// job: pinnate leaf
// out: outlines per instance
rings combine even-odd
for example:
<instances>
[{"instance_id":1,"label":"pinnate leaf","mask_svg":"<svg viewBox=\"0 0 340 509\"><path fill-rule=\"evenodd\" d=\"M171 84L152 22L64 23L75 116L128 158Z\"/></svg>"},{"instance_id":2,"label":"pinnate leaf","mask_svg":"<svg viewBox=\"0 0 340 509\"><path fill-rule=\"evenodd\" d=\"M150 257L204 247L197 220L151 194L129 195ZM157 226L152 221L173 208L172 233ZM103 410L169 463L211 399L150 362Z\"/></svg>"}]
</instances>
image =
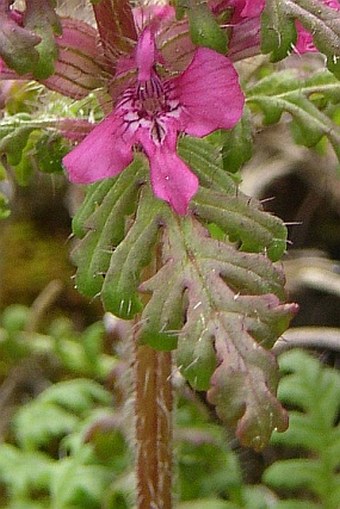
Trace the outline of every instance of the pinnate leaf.
<instances>
[{"instance_id":1,"label":"pinnate leaf","mask_svg":"<svg viewBox=\"0 0 340 509\"><path fill-rule=\"evenodd\" d=\"M214 223L226 233L231 241L240 241L242 250L256 252L266 252L269 258L274 261L278 260L284 253L286 246L286 229L279 219L267 213L263 212L261 204L255 199L251 199L240 191L237 183L233 177L223 169L223 162L221 153L207 142L203 140L186 137L181 140L179 147L180 154L190 167L194 168L200 179L201 186L197 194L192 201L192 210L204 225Z\"/></svg>"},{"instance_id":2,"label":"pinnate leaf","mask_svg":"<svg viewBox=\"0 0 340 509\"><path fill-rule=\"evenodd\" d=\"M166 208L163 203L155 200L149 189L143 189L141 198L137 212L136 220L126 235L124 240L115 250L112 254L109 266L105 276L105 280L103 284L101 295L105 308L117 311L117 314L123 318L129 319L142 309L143 306L138 293L138 288L141 270L150 263L153 251L153 247L156 242L159 229L162 222L161 215L156 213Z\"/></svg>"},{"instance_id":3,"label":"pinnate leaf","mask_svg":"<svg viewBox=\"0 0 340 509\"><path fill-rule=\"evenodd\" d=\"M237 433L243 444L260 449L266 444L274 428L285 429L287 424L286 414L275 399L278 373L274 357L264 349L271 346L279 334L286 328L294 310L294 306L281 304L283 277L264 256L238 252L232 247L208 237L207 233L197 221L188 218L169 227L164 243L167 247L164 253L164 265L155 276L141 285L140 289L152 295L142 314L140 336L140 341L159 349L170 347L178 335L177 362L183 375L197 390L206 390L212 385L208 393L209 400L216 405L217 412L231 427L237 424ZM180 332L175 334L181 323L185 322Z\"/></svg>"},{"instance_id":4,"label":"pinnate leaf","mask_svg":"<svg viewBox=\"0 0 340 509\"><path fill-rule=\"evenodd\" d=\"M314 146L325 135L328 139L340 161L340 130L326 114L326 113L318 108L318 102L314 99L322 97L326 103L338 103L340 99L340 83L330 72L323 71L302 80L297 71L290 70L278 72L264 78L248 89L247 96L248 104L253 104L260 108L264 115L264 123L269 124L278 122L284 112L290 113L299 130L299 141L307 146Z\"/></svg>"},{"instance_id":5,"label":"pinnate leaf","mask_svg":"<svg viewBox=\"0 0 340 509\"><path fill-rule=\"evenodd\" d=\"M271 53L272 60L276 61L286 57L296 40L296 31L294 23L294 19L298 19L301 23L313 36L313 41L316 47L327 56L327 66L339 79L340 75L340 11L331 8L319 0L267 0L265 10L263 15L262 34L262 50L266 53Z\"/></svg>"},{"instance_id":6,"label":"pinnate leaf","mask_svg":"<svg viewBox=\"0 0 340 509\"><path fill-rule=\"evenodd\" d=\"M76 285L80 292L90 297L94 297L101 291L105 276L116 247L124 238L125 234L126 218L135 210L138 190L145 177L145 168L142 160L137 159L130 166L115 179L105 180L89 187L87 196L82 207L78 212L73 221L74 232L83 238L73 253L73 259L78 267L76 279ZM119 314L118 310L112 308L111 311Z\"/></svg>"},{"instance_id":7,"label":"pinnate leaf","mask_svg":"<svg viewBox=\"0 0 340 509\"><path fill-rule=\"evenodd\" d=\"M157 239L157 231L173 217L168 207L145 190L138 195L141 185L144 189L148 178L146 163L140 156L116 178L104 180L89 187L84 203L77 213L73 221L73 232L82 239L74 251L73 259L77 266L76 285L80 292L90 297L94 297L101 292L107 309L123 318L132 318L136 312L141 311L141 304L137 295L141 268L147 264L150 258L149 251ZM221 158L210 144L201 140L186 139L181 141L180 152L182 156L198 173L203 186L191 204L193 211L204 224L215 223L234 240L241 240L243 250L265 252L274 260L278 259L284 251L286 243L286 230L280 220L262 211L259 202L251 200L240 192L232 177L223 170ZM137 202L139 203L137 217L130 217L136 210ZM141 249L142 244L149 254L144 254ZM128 295L135 295L132 299Z\"/></svg>"}]
</instances>

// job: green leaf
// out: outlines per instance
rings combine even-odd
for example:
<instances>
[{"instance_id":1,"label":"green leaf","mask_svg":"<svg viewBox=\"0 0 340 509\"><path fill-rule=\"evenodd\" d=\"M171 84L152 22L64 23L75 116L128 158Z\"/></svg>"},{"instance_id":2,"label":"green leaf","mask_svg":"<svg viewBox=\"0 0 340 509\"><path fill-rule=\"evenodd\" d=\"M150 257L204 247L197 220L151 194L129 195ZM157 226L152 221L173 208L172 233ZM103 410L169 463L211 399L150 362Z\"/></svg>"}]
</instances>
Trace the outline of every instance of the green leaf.
<instances>
[{"instance_id":1,"label":"green leaf","mask_svg":"<svg viewBox=\"0 0 340 509\"><path fill-rule=\"evenodd\" d=\"M58 17L54 10L54 0L30 0L27 5L25 13L25 27L41 37L41 41L36 47L39 54L39 59L33 69L33 74L36 79L45 79L54 73L54 64L58 56L58 47L55 39L55 35L61 35L61 25Z\"/></svg>"},{"instance_id":2,"label":"green leaf","mask_svg":"<svg viewBox=\"0 0 340 509\"><path fill-rule=\"evenodd\" d=\"M183 502L177 505L176 504L176 509L203 509L201 508L208 509L239 509L239 506L234 504L234 503L216 499L207 499L203 498L192 501L188 502Z\"/></svg>"},{"instance_id":3,"label":"green leaf","mask_svg":"<svg viewBox=\"0 0 340 509\"><path fill-rule=\"evenodd\" d=\"M75 380L60 382L50 387L40 394L35 400L21 408L17 414L14 421L17 439L23 448L28 448L37 447L47 444L52 438L61 436L74 431L79 422L79 414L89 411L94 404L103 404L108 405L110 402L110 396L100 385L93 381L84 379L77 379Z\"/></svg>"},{"instance_id":4,"label":"green leaf","mask_svg":"<svg viewBox=\"0 0 340 509\"><path fill-rule=\"evenodd\" d=\"M16 164L14 164L13 157L8 157L9 161L14 167L15 174L17 182L22 186L26 186L28 185L33 174L35 169L35 165L34 158L36 148L36 144L42 134L36 130L32 130L29 135L26 143L21 153L21 157L20 161Z\"/></svg>"},{"instance_id":5,"label":"green leaf","mask_svg":"<svg viewBox=\"0 0 340 509\"><path fill-rule=\"evenodd\" d=\"M278 260L283 254L286 248L286 240L287 232L281 220L267 213L263 212L261 204L256 200L245 195L239 190L232 176L223 170L222 157L216 149L204 140L195 139L187 137L181 140L179 151L184 160L193 168L200 178L201 187L197 195L193 198L191 208L197 217L206 225L214 223L229 236L230 242L241 241L241 249L245 251L266 252L267 256L274 261Z\"/></svg>"},{"instance_id":6,"label":"green leaf","mask_svg":"<svg viewBox=\"0 0 340 509\"><path fill-rule=\"evenodd\" d=\"M286 57L292 51L292 46L296 41L297 35L294 20L289 18L286 10L285 3L280 0L266 0L266 6L262 15L261 40L261 50L265 53L271 53L271 61L276 62Z\"/></svg>"},{"instance_id":7,"label":"green leaf","mask_svg":"<svg viewBox=\"0 0 340 509\"><path fill-rule=\"evenodd\" d=\"M137 212L136 220L123 240L111 255L110 265L106 273L101 295L105 308L121 318L128 319L132 318L135 314L141 310L143 306L138 293L138 287L140 279L140 273L143 267L146 267L152 258L152 249L157 239L157 235L161 225L162 212L165 208L165 203L155 199L149 189L144 189L141 198Z\"/></svg>"},{"instance_id":8,"label":"green leaf","mask_svg":"<svg viewBox=\"0 0 340 509\"><path fill-rule=\"evenodd\" d=\"M61 119L49 117L44 117L38 120L27 113L19 113L12 116L3 117L0 122L0 155L5 154L9 164L13 167L17 181L21 185L27 185L35 169L38 168L46 172L62 172L61 159L68 149L69 145L58 134L44 131L47 128L55 127Z\"/></svg>"},{"instance_id":9,"label":"green leaf","mask_svg":"<svg viewBox=\"0 0 340 509\"><path fill-rule=\"evenodd\" d=\"M34 157L38 166L39 170L45 173L63 173L62 158L66 155L70 148L69 144L60 136L57 134L43 133L35 145Z\"/></svg>"},{"instance_id":10,"label":"green leaf","mask_svg":"<svg viewBox=\"0 0 340 509\"><path fill-rule=\"evenodd\" d=\"M13 497L17 498L21 497L25 498L30 490L39 490L47 488L53 472L54 462L46 455L37 451L31 452L23 451L9 444L0 444L0 478L6 485L9 491Z\"/></svg>"},{"instance_id":11,"label":"green leaf","mask_svg":"<svg viewBox=\"0 0 340 509\"><path fill-rule=\"evenodd\" d=\"M73 231L81 240L73 253L73 259L77 266L76 285L80 292L92 298L100 294L106 309L123 318L130 319L143 308L138 293L141 269L149 263L152 246L156 243L158 233L171 215L167 205L153 196L147 187L138 196L139 186L147 180L144 158L137 159L115 179L108 179L89 187L84 203L77 213L73 221ZM250 200L239 191L232 177L223 170L221 156L216 156L217 150L204 140L183 139L180 145L180 154L193 167L200 177L202 188L192 203L192 209L204 224L214 223L229 235L232 240L242 240L242 250L265 252L274 260L279 258L285 250L286 242L286 230L281 221L262 211L259 203L255 200ZM138 197L138 214L130 220L126 219L134 212ZM229 197L226 201L224 192Z\"/></svg>"},{"instance_id":12,"label":"green leaf","mask_svg":"<svg viewBox=\"0 0 340 509\"><path fill-rule=\"evenodd\" d=\"M90 509L100 507L100 502L112 478L112 474L105 466L93 464L81 464L80 458L74 457L70 457L58 462L54 471L53 477L51 481L51 492L52 506L57 508L64 509L72 508L73 509Z\"/></svg>"},{"instance_id":13,"label":"green leaf","mask_svg":"<svg viewBox=\"0 0 340 509\"><path fill-rule=\"evenodd\" d=\"M319 504L309 501L308 502L301 500L281 500L281 501L276 502L275 509L322 509Z\"/></svg>"},{"instance_id":14,"label":"green leaf","mask_svg":"<svg viewBox=\"0 0 340 509\"><path fill-rule=\"evenodd\" d=\"M4 328L11 334L15 334L24 329L26 326L31 316L31 312L29 308L21 304L12 304L5 309L2 314L1 319L1 323Z\"/></svg>"},{"instance_id":15,"label":"green leaf","mask_svg":"<svg viewBox=\"0 0 340 509\"><path fill-rule=\"evenodd\" d=\"M18 413L15 418L15 423L16 433L20 446L24 449L33 449L49 443L52 438L60 437L74 430L78 423L78 418L67 411L56 405L36 400L29 405L24 406Z\"/></svg>"},{"instance_id":16,"label":"green leaf","mask_svg":"<svg viewBox=\"0 0 340 509\"><path fill-rule=\"evenodd\" d=\"M302 24L313 36L313 41L316 47L327 56L327 66L339 79L340 75L340 15L339 11L330 8L324 3L317 0L267 0L265 10L263 15L262 36L262 50L266 53L271 52L272 60L276 61L285 57L290 50L296 39L296 32L294 24L294 19L298 19Z\"/></svg>"},{"instance_id":17,"label":"green leaf","mask_svg":"<svg viewBox=\"0 0 340 509\"><path fill-rule=\"evenodd\" d=\"M291 490L304 487L314 490L315 486L319 485L323 475L323 468L319 461L310 459L303 459L299 458L290 460L278 461L272 465L266 471L264 475L264 481L269 484L281 489L289 489Z\"/></svg>"},{"instance_id":18,"label":"green leaf","mask_svg":"<svg viewBox=\"0 0 340 509\"><path fill-rule=\"evenodd\" d=\"M30 135L34 128L30 126L21 126L20 124L21 116L16 116L11 127L0 125L0 154L6 154L9 164L14 165L18 165L22 157L22 153L28 141Z\"/></svg>"},{"instance_id":19,"label":"green leaf","mask_svg":"<svg viewBox=\"0 0 340 509\"><path fill-rule=\"evenodd\" d=\"M188 417L191 418L186 427L177 428L179 437L184 436L177 445L178 471L178 494L180 500L188 500L196 499L209 501L204 497L217 497L226 493L240 494L242 490L242 474L238 462L238 458L231 452L225 439L225 430L209 420L204 423L193 423L195 417L190 411ZM181 406L182 412L189 412L188 404ZM236 494L235 499L239 498Z\"/></svg>"},{"instance_id":20,"label":"green leaf","mask_svg":"<svg viewBox=\"0 0 340 509\"><path fill-rule=\"evenodd\" d=\"M271 124L279 121L281 116L285 112L290 113L299 129L299 140L307 146L314 146L325 135L328 139L340 161L340 130L326 114L318 108L318 102L322 96L326 102L337 103L340 99L340 83L332 74L326 71L320 72L309 78L301 79L296 71L291 70L278 72L264 78L248 89L247 96L247 103L258 107L263 111L265 124Z\"/></svg>"},{"instance_id":21,"label":"green leaf","mask_svg":"<svg viewBox=\"0 0 340 509\"><path fill-rule=\"evenodd\" d=\"M226 31L221 28L211 11L206 3L192 1L187 11L189 23L189 30L192 41L195 45L209 48L225 55L227 51L227 38Z\"/></svg>"},{"instance_id":22,"label":"green leaf","mask_svg":"<svg viewBox=\"0 0 340 509\"><path fill-rule=\"evenodd\" d=\"M5 2L3 2L4 7L1 7L0 12L0 55L9 67L15 70L20 75L30 72L39 59L39 55L36 48L40 41L41 40L39 36L21 27L13 20L9 16Z\"/></svg>"},{"instance_id":23,"label":"green leaf","mask_svg":"<svg viewBox=\"0 0 340 509\"><path fill-rule=\"evenodd\" d=\"M142 159L137 159L115 179L109 179L92 186L88 189L88 193L83 205L77 214L73 222L75 233L79 233L83 237L73 253L73 259L78 267L76 278L76 285L79 291L87 296L94 297L100 292L113 255L117 246L123 241L126 231L126 218L135 210L137 194L141 184L145 179L145 167ZM107 308L119 316L116 309Z\"/></svg>"},{"instance_id":24,"label":"green leaf","mask_svg":"<svg viewBox=\"0 0 340 509\"><path fill-rule=\"evenodd\" d=\"M234 128L228 131L224 131L222 136L223 142L222 154L223 166L225 170L235 174L243 165L246 162L251 158L253 141L252 138L252 127L250 119L250 112L246 108L243 117Z\"/></svg>"},{"instance_id":25,"label":"green leaf","mask_svg":"<svg viewBox=\"0 0 340 509\"><path fill-rule=\"evenodd\" d=\"M269 261L279 259L285 248L286 230L281 221L264 212L257 200L251 200L240 192L232 176L223 170L221 153L207 141L184 138L179 145L180 155L199 176L201 187L191 204L191 214L184 218L175 215L168 205L154 196L149 185L144 159L139 157L116 178L90 186L84 203L73 222L75 231L81 239L72 256L77 265L76 283L82 292L93 297L100 294L105 309L127 320L139 313L139 341L159 350L171 350L177 347L177 362L184 376L197 390L207 390L212 382L209 395L219 414L231 426L237 426L237 433L243 443L259 449L266 445L273 428L285 429L287 417L275 398L277 371L275 360L265 349L270 347L287 326L296 307L284 305L283 276ZM210 238L207 228L212 222L234 242L239 241L240 247ZM151 293L150 297L142 298L141 293ZM225 352L230 352L231 365ZM255 391L257 395L254 402L251 396ZM232 366L238 366L236 375ZM235 376L223 375L230 372ZM251 254L243 251L256 251Z\"/></svg>"},{"instance_id":26,"label":"green leaf","mask_svg":"<svg viewBox=\"0 0 340 509\"><path fill-rule=\"evenodd\" d=\"M26 498L22 500L16 500L9 504L11 505L6 505L6 509L49 509L47 503L45 502L40 502L28 500Z\"/></svg>"},{"instance_id":27,"label":"green leaf","mask_svg":"<svg viewBox=\"0 0 340 509\"><path fill-rule=\"evenodd\" d=\"M111 398L108 392L100 385L94 381L86 379L73 379L75 380L66 381L55 384L44 391L38 398L40 402L55 404L68 410L77 413L81 413L90 409L93 403L99 403L103 405L109 405L111 401Z\"/></svg>"},{"instance_id":28,"label":"green leaf","mask_svg":"<svg viewBox=\"0 0 340 509\"><path fill-rule=\"evenodd\" d=\"M326 4L317 0L290 0L287 4L287 12L292 16L297 17L302 24L313 36L313 41L316 47L327 56L327 67L340 79L340 12L327 6Z\"/></svg>"}]
</instances>

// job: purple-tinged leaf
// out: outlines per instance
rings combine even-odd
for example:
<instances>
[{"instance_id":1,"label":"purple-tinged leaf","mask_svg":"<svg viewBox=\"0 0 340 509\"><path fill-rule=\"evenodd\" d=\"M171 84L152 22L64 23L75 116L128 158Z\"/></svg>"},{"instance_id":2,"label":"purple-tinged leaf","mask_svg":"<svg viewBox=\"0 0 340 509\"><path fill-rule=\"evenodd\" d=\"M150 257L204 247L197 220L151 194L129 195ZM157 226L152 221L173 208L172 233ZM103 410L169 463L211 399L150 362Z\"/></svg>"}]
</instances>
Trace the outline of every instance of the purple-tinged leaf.
<instances>
[{"instance_id":1,"label":"purple-tinged leaf","mask_svg":"<svg viewBox=\"0 0 340 509\"><path fill-rule=\"evenodd\" d=\"M133 42L137 39L135 27L132 14L131 6L128 0L100 0L95 2L93 6L101 41L108 59L113 61L122 53L130 53Z\"/></svg>"},{"instance_id":2,"label":"purple-tinged leaf","mask_svg":"<svg viewBox=\"0 0 340 509\"><path fill-rule=\"evenodd\" d=\"M55 66L55 73L43 82L47 87L71 98L78 99L85 97L93 90L102 87L110 79L110 75L105 70L103 55L98 46L98 33L93 27L82 21L69 18L64 18L62 21L62 35L56 38L59 51L59 56Z\"/></svg>"},{"instance_id":3,"label":"purple-tinged leaf","mask_svg":"<svg viewBox=\"0 0 340 509\"><path fill-rule=\"evenodd\" d=\"M55 128L66 138L72 141L77 142L81 141L93 128L93 123L92 123L85 119L73 118L58 118L55 123Z\"/></svg>"},{"instance_id":4,"label":"purple-tinged leaf","mask_svg":"<svg viewBox=\"0 0 340 509\"><path fill-rule=\"evenodd\" d=\"M255 339L255 329L251 330L252 326L270 330L272 325L276 328L275 321L284 323L294 310L293 305L282 305L274 295L263 295L265 296L239 297L239 313L221 313L213 323L215 339L214 345L218 362L218 366L211 379L211 388L208 392L208 400L216 406L217 413L222 420L232 427L236 426L236 434L243 445L260 450L267 444L273 430L284 431L288 425L288 417L276 398L276 393L279 376L278 367L274 356L263 348Z\"/></svg>"},{"instance_id":5,"label":"purple-tinged leaf","mask_svg":"<svg viewBox=\"0 0 340 509\"><path fill-rule=\"evenodd\" d=\"M55 38L58 48L58 59L55 63L55 70L53 74L46 79L39 79L47 88L60 93L73 99L81 99L85 97L92 91L107 85L113 78L106 68L103 55L98 44L98 34L96 30L88 24L79 20L68 18L61 19L62 27L62 35ZM29 80L35 77L32 72L19 76L0 59L0 78L5 79L22 79ZM1 40L1 30L0 32L0 42Z\"/></svg>"},{"instance_id":6,"label":"purple-tinged leaf","mask_svg":"<svg viewBox=\"0 0 340 509\"><path fill-rule=\"evenodd\" d=\"M39 55L36 47L42 39L39 36L28 30L20 26L13 17L9 8L10 2L7 0L0 0L0 55L6 64L20 75L30 72L38 61ZM3 64L0 59L0 71L2 71Z\"/></svg>"},{"instance_id":7,"label":"purple-tinged leaf","mask_svg":"<svg viewBox=\"0 0 340 509\"><path fill-rule=\"evenodd\" d=\"M58 49L54 35L61 35L61 25L59 19L52 6L53 0L30 0L27 4L23 19L23 25L41 37L41 41L37 47L39 55L39 59L33 69L33 74L35 78L40 79L48 78L54 71L54 63L58 56Z\"/></svg>"},{"instance_id":8,"label":"purple-tinged leaf","mask_svg":"<svg viewBox=\"0 0 340 509\"><path fill-rule=\"evenodd\" d=\"M152 295L142 314L140 340L158 349L174 348L177 342L177 363L184 377L198 390L208 390L208 398L216 407L217 413L231 427L237 426L237 435L243 444L260 449L267 443L273 429L284 430L287 424L286 415L275 397L278 380L278 370L275 359L267 350L287 327L296 309L295 305L282 304L284 279L282 274L265 256L239 252L234 247L212 239L197 221L190 217L173 223L165 231L163 257L164 266L153 277L140 286L140 290Z\"/></svg>"}]
</instances>

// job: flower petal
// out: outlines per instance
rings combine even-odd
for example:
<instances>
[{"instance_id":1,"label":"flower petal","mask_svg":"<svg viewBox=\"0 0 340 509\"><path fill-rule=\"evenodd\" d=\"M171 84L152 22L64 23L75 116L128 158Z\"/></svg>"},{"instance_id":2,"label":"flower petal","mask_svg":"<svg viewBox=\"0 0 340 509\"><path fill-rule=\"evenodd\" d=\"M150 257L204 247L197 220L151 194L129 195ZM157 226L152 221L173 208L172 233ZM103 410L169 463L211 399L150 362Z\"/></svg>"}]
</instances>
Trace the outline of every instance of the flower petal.
<instances>
[{"instance_id":1,"label":"flower petal","mask_svg":"<svg viewBox=\"0 0 340 509\"><path fill-rule=\"evenodd\" d=\"M242 20L234 26L230 37L228 57L234 62L256 55L260 54L260 43L261 23L260 16L258 17L253 17Z\"/></svg>"},{"instance_id":2,"label":"flower petal","mask_svg":"<svg viewBox=\"0 0 340 509\"><path fill-rule=\"evenodd\" d=\"M201 137L206 135L217 129L230 129L236 124L242 115L244 102L244 96L240 87L237 73L229 59L218 53L208 48L198 48L195 53L192 62L183 74L173 80L175 88L174 92L178 99L182 108L180 119L182 130L191 135Z\"/></svg>"},{"instance_id":3,"label":"flower petal","mask_svg":"<svg viewBox=\"0 0 340 509\"><path fill-rule=\"evenodd\" d=\"M132 11L134 22L137 29L137 32L141 33L146 26L151 27L154 33L156 32L162 24L166 23L170 20L175 19L175 10L172 6L168 5L145 5L133 8Z\"/></svg>"},{"instance_id":4,"label":"flower petal","mask_svg":"<svg viewBox=\"0 0 340 509\"><path fill-rule=\"evenodd\" d=\"M175 123L170 120L167 123L167 133L161 144L154 142L151 137L149 129L143 128L139 129L138 137L149 159L150 166L151 182L154 194L159 198L168 202L175 212L184 216L187 212L189 202L198 190L198 178L178 156L176 152L176 140L177 136Z\"/></svg>"},{"instance_id":5,"label":"flower petal","mask_svg":"<svg viewBox=\"0 0 340 509\"><path fill-rule=\"evenodd\" d=\"M85 184L93 182L116 175L122 171L126 166L130 164L133 158L132 148L134 135L128 130L124 132L123 120L114 112L97 125L85 139L63 158L63 163L67 171L72 182Z\"/></svg>"},{"instance_id":6,"label":"flower petal","mask_svg":"<svg viewBox=\"0 0 340 509\"><path fill-rule=\"evenodd\" d=\"M265 0L246 0L240 14L242 18L249 18L259 16L262 12L265 6Z\"/></svg>"},{"instance_id":7,"label":"flower petal","mask_svg":"<svg viewBox=\"0 0 340 509\"><path fill-rule=\"evenodd\" d=\"M135 60L138 71L138 80L143 81L150 80L153 72L153 68L156 61L156 50L154 36L149 27L146 27L143 31L139 37L137 45L136 50Z\"/></svg>"}]
</instances>

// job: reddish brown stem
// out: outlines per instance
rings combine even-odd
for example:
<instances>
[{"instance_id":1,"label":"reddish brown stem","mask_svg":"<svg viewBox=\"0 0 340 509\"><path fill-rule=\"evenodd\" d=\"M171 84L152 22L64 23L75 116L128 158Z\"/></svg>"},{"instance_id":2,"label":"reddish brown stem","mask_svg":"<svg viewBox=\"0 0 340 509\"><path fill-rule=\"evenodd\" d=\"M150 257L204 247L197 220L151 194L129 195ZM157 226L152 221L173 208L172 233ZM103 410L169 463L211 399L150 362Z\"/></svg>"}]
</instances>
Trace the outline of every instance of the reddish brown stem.
<instances>
[{"instance_id":1,"label":"reddish brown stem","mask_svg":"<svg viewBox=\"0 0 340 509\"><path fill-rule=\"evenodd\" d=\"M135 417L137 450L136 457L137 491L137 509L171 509L172 505L171 487L172 473L172 399L173 401L171 378L171 352L157 352L147 346L136 347L135 380Z\"/></svg>"}]
</instances>

